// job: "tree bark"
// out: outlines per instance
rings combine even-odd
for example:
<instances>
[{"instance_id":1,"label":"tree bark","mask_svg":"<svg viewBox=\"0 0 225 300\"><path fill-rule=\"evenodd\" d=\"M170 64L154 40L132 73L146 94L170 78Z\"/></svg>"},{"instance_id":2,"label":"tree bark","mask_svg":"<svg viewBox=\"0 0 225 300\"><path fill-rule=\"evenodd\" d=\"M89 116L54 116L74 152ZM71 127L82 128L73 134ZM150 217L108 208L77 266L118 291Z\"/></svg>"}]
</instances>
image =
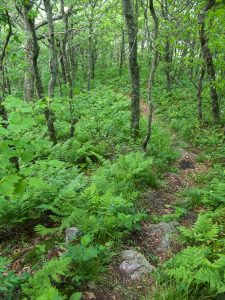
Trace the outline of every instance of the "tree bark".
<instances>
[{"instance_id":1,"label":"tree bark","mask_svg":"<svg viewBox=\"0 0 225 300\"><path fill-rule=\"evenodd\" d=\"M129 46L129 65L131 77L132 90L131 109L131 134L133 137L137 137L139 133L140 110L140 82L139 67L137 57L137 22L135 17L133 5L132 0L123 0L123 11L127 27L128 32Z\"/></svg>"},{"instance_id":2,"label":"tree bark","mask_svg":"<svg viewBox=\"0 0 225 300\"><path fill-rule=\"evenodd\" d=\"M93 48L93 10L91 7L91 15L89 21L89 29L88 46L88 60L87 77L87 86L88 92L91 88L91 81L93 76L92 72L93 64L94 64L93 59L94 58L93 53L94 49Z\"/></svg>"},{"instance_id":3,"label":"tree bark","mask_svg":"<svg viewBox=\"0 0 225 300\"><path fill-rule=\"evenodd\" d=\"M123 28L122 27L121 33L122 37L121 42L120 57L119 73L120 76L122 76L123 67L125 59L125 33Z\"/></svg>"},{"instance_id":4,"label":"tree bark","mask_svg":"<svg viewBox=\"0 0 225 300\"><path fill-rule=\"evenodd\" d=\"M59 55L59 59L61 68L61 72L64 85L65 84L67 83L67 79L66 74L65 66L62 50L61 41L59 40L58 39L57 44Z\"/></svg>"},{"instance_id":5,"label":"tree bark","mask_svg":"<svg viewBox=\"0 0 225 300\"><path fill-rule=\"evenodd\" d=\"M199 123L202 123L203 118L202 107L202 88L205 72L205 67L203 64L200 71L200 76L199 76L197 92L198 108L198 117Z\"/></svg>"},{"instance_id":6,"label":"tree bark","mask_svg":"<svg viewBox=\"0 0 225 300\"><path fill-rule=\"evenodd\" d=\"M24 99L28 102L32 101L34 98L34 77L32 65L32 39L28 37L25 46L25 52L27 65L25 74L24 79Z\"/></svg>"},{"instance_id":7,"label":"tree bark","mask_svg":"<svg viewBox=\"0 0 225 300\"><path fill-rule=\"evenodd\" d=\"M68 56L66 50L67 45L68 41L68 33L69 29L68 16L65 12L64 5L64 0L60 0L61 8L61 13L63 17L64 28L65 32L63 37L61 45L62 45L61 49L62 55L62 59L64 63L65 72L66 78L66 83L68 84L69 88L69 98L72 98L73 96L73 84L71 76L71 69L69 65Z\"/></svg>"},{"instance_id":8,"label":"tree bark","mask_svg":"<svg viewBox=\"0 0 225 300\"><path fill-rule=\"evenodd\" d=\"M143 8L144 14L144 38L142 42L142 52L144 51L144 47L146 42L147 42L147 48L148 54L150 53L152 45L151 44L151 37L149 28L148 19L148 0L147 0L146 4L145 1L141 2Z\"/></svg>"},{"instance_id":9,"label":"tree bark","mask_svg":"<svg viewBox=\"0 0 225 300\"><path fill-rule=\"evenodd\" d=\"M153 101L153 87L156 69L157 69L158 59L159 54L158 49L157 43L159 24L158 17L157 17L153 3L153 0L150 0L149 5L150 12L154 22L154 30L153 51L153 57L151 61L150 71L149 75L148 86L148 103L149 107L148 120L147 131L146 136L143 143L143 149L146 153L148 144L151 138L152 130L152 120L154 108Z\"/></svg>"},{"instance_id":10,"label":"tree bark","mask_svg":"<svg viewBox=\"0 0 225 300\"><path fill-rule=\"evenodd\" d=\"M8 31L6 37L5 42L3 45L3 49L0 55L0 72L2 76L0 80L1 86L0 103L0 116L2 119L2 126L7 129L8 127L8 116L5 107L2 102L3 102L8 91L10 94L10 88L7 88L8 82L7 84L7 80L5 77L5 69L4 62L6 54L6 51L11 37L13 33L12 30L12 26L10 16L8 11L6 11L5 14L6 19L6 23L8 26ZM10 162L15 166L16 171L20 171L19 158L16 156L10 158ZM9 144L9 148L13 149L16 146L10 145Z\"/></svg>"},{"instance_id":11,"label":"tree bark","mask_svg":"<svg viewBox=\"0 0 225 300\"><path fill-rule=\"evenodd\" d=\"M167 85L167 91L170 92L172 88L172 69L173 53L171 45L169 39L168 32L166 32L166 39L164 49L165 53L164 57L165 61L165 70ZM164 0L161 4L161 8L163 19L166 21L164 22L169 22L168 1L167 3L167 0Z\"/></svg>"},{"instance_id":12,"label":"tree bark","mask_svg":"<svg viewBox=\"0 0 225 300\"><path fill-rule=\"evenodd\" d=\"M22 8L22 15L25 25L27 33L29 37L32 41L32 67L35 80L35 85L37 93L37 95L39 99L43 99L44 97L44 91L38 64L39 51L40 51L38 43L37 35L35 29L35 25L34 20L30 15L30 11L32 8L32 3L30 2L24 2ZM56 131L55 130L53 117L53 113L50 108L48 103L45 109L44 108L44 113L48 130L49 136L52 142L55 144L57 143Z\"/></svg>"},{"instance_id":13,"label":"tree bark","mask_svg":"<svg viewBox=\"0 0 225 300\"><path fill-rule=\"evenodd\" d=\"M64 0L62 0L60 1L61 7L61 13L63 17L64 26L65 32L64 36L62 40L62 55L64 63L66 76L66 81L68 85L69 89L69 99L70 119L70 136L71 138L74 136L76 120L75 115L73 102L72 97L73 99L73 83L71 75L71 69L69 65L68 56L66 52L66 49L68 40L68 36L69 26L68 17L65 13L64 6Z\"/></svg>"},{"instance_id":14,"label":"tree bark","mask_svg":"<svg viewBox=\"0 0 225 300\"><path fill-rule=\"evenodd\" d=\"M219 123L220 121L220 116L219 103L218 96L215 84L216 79L215 70L215 69L211 52L208 43L208 39L205 27L205 20L207 12L216 4L216 0L209 0L201 12L198 17L198 22L200 26L199 32L199 36L202 50L203 56L205 63L209 81L210 87L211 104L212 110L212 115L214 123Z\"/></svg>"},{"instance_id":15,"label":"tree bark","mask_svg":"<svg viewBox=\"0 0 225 300\"><path fill-rule=\"evenodd\" d=\"M55 41L54 27L52 13L52 7L50 1L51 0L43 0L47 16L48 26L49 43L50 53L50 62L49 62L51 78L50 79L48 89L48 95L50 99L53 98L54 98L54 94L55 90L57 75L57 55Z\"/></svg>"},{"instance_id":16,"label":"tree bark","mask_svg":"<svg viewBox=\"0 0 225 300\"><path fill-rule=\"evenodd\" d=\"M2 51L0 55L0 73L2 78L0 78L1 84L0 104L0 117L2 117L3 122L2 126L7 127L7 125L6 123L8 119L6 110L3 104L3 103L5 96L5 92L4 73L4 61L6 53L7 48L11 37L12 35L12 26L10 18L9 13L10 12L6 11L5 15L7 22L8 28L8 32L6 36L5 42L4 42Z\"/></svg>"}]
</instances>

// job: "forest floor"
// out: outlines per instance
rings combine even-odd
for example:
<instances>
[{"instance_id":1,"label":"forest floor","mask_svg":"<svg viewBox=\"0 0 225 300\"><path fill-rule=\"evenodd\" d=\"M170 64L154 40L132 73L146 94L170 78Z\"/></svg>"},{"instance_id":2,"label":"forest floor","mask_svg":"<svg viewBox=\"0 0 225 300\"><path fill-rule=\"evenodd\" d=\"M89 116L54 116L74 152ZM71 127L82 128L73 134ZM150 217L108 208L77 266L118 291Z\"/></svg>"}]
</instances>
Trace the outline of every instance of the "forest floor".
<instances>
[{"instance_id":1,"label":"forest floor","mask_svg":"<svg viewBox=\"0 0 225 300\"><path fill-rule=\"evenodd\" d=\"M153 225L152 219L156 220L162 222L174 221L173 216L176 216L176 206L182 199L182 192L198 186L196 178L206 173L210 168L210 163L206 161L200 163L197 160L198 155L201 151L192 147L192 145L187 144L180 140L174 132L167 128L172 135L173 147L179 154L179 158L175 160L172 167L172 171L165 173L163 177L164 184L158 189L150 189L143 194L140 199L141 205L145 210L149 216L149 220L142 222L141 230L130 236L127 242L125 240L124 249L133 249L140 252L157 268L170 257L172 253L176 253L182 249L182 245L174 239L171 244L170 251L166 253L164 252L155 254L161 239L157 239L157 235L153 237L149 232L149 226ZM109 300L128 300L153 299L152 296L156 287L154 278L149 277L138 281L134 281L130 280L119 271L119 265L121 261L119 258L114 261L105 277L99 285L91 285L87 287L88 290L84 299ZM203 209L202 207L196 207L184 214L179 220L178 225L182 225L189 227L195 223L198 215ZM142 99L141 104L141 112L143 116L147 117L148 113L148 106ZM154 116L154 122L157 122L157 116Z\"/></svg>"},{"instance_id":2,"label":"forest floor","mask_svg":"<svg viewBox=\"0 0 225 300\"><path fill-rule=\"evenodd\" d=\"M121 255L117 253L113 256L112 263L105 269L105 264L96 278L93 282L85 281L84 285L80 285L78 290L82 292L82 300L146 300L155 299L154 294L158 287L157 278L163 263L166 261L174 254L181 251L184 247L180 241L174 237L178 231L176 227L180 225L187 227L191 227L195 222L198 216L205 208L199 204L192 206L190 205L188 209L182 206L186 191L201 187L201 178L211 171L213 166L205 155L201 160L204 149L194 147L194 146L183 141L161 118L156 112L153 119L153 123L158 124L163 128L171 139L170 149L175 155L171 155L171 160L166 161L166 168L159 175L159 186L156 188L147 188L139 197L136 202L136 208L138 212L145 212L146 216L142 222L139 230L132 232L123 242L119 247L119 251L124 250L134 250L142 254L152 266L156 268L156 272L152 275L144 277L140 280L132 280L122 272L120 268L121 262ZM34 262L44 260L48 261L54 258L60 257L64 250L54 244L54 236L53 241L47 236L42 236L32 230L33 226L27 226L25 231L18 230L6 232L6 236L1 237L0 251L2 255L11 257L10 271L14 271L18 276L25 271L33 275L37 271L33 268ZM152 234L149 230L152 226L156 226L162 223L166 224L175 222L175 230L169 238L169 245L166 251L158 251L161 241L161 237L156 234ZM143 117L147 119L148 111L148 106L142 99L141 104L141 112ZM44 242L50 250L44 255L44 250L40 247ZM126 94L125 102L130 100L130 96ZM118 94L124 96L124 94L116 92Z\"/></svg>"}]
</instances>

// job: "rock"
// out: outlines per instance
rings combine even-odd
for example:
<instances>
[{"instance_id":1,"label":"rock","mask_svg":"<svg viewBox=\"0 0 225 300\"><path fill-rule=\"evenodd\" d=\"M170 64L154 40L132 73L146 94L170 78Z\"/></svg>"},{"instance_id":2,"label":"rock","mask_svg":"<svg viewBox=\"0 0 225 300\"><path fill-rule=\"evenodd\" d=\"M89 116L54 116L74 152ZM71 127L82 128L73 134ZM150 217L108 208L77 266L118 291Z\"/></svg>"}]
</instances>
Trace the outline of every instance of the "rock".
<instances>
[{"instance_id":1,"label":"rock","mask_svg":"<svg viewBox=\"0 0 225 300\"><path fill-rule=\"evenodd\" d=\"M151 242L152 247L151 248L155 255L161 256L162 259L167 256L171 249L171 246L173 238L173 234L177 233L177 229L176 228L179 224L178 222L173 221L168 223L164 222L161 222L157 224L152 224L146 229L146 233Z\"/></svg>"},{"instance_id":2,"label":"rock","mask_svg":"<svg viewBox=\"0 0 225 300\"><path fill-rule=\"evenodd\" d=\"M96 297L93 292L84 292L83 295L82 299L87 300L95 300L96 298Z\"/></svg>"},{"instance_id":3,"label":"rock","mask_svg":"<svg viewBox=\"0 0 225 300\"><path fill-rule=\"evenodd\" d=\"M125 250L121 252L121 256L123 260L124 261L120 264L119 269L132 280L140 280L143 276L155 271L155 267L150 264L144 256L140 253L136 251L132 250Z\"/></svg>"},{"instance_id":4,"label":"rock","mask_svg":"<svg viewBox=\"0 0 225 300\"><path fill-rule=\"evenodd\" d=\"M66 238L65 240L67 243L73 241L76 237L80 236L81 232L80 231L77 227L68 227L70 228L66 228Z\"/></svg>"}]
</instances>

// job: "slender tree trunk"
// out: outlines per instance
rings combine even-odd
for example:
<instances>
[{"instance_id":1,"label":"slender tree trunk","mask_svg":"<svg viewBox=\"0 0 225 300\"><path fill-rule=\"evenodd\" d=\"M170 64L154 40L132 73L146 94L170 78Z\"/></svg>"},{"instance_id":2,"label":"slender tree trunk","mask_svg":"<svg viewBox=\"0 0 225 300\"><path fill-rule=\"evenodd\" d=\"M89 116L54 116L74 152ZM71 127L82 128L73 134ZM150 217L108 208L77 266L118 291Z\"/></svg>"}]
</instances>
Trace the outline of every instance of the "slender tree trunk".
<instances>
[{"instance_id":1,"label":"slender tree trunk","mask_svg":"<svg viewBox=\"0 0 225 300\"><path fill-rule=\"evenodd\" d=\"M165 49L165 58L166 66L165 70L167 82L167 90L169 93L172 89L172 51L170 43L168 39L166 40Z\"/></svg>"},{"instance_id":2,"label":"slender tree trunk","mask_svg":"<svg viewBox=\"0 0 225 300\"><path fill-rule=\"evenodd\" d=\"M73 89L76 83L76 73L78 70L77 56L77 52L78 52L75 46L72 45L72 40L70 40L69 49L70 49L69 54L69 62L71 66L71 77L73 85Z\"/></svg>"},{"instance_id":3,"label":"slender tree trunk","mask_svg":"<svg viewBox=\"0 0 225 300\"><path fill-rule=\"evenodd\" d=\"M61 70L63 82L65 85L67 82L66 73L65 69L65 65L63 56L62 49L63 46L61 46L60 40L58 40L57 45L59 53L59 58Z\"/></svg>"},{"instance_id":4,"label":"slender tree trunk","mask_svg":"<svg viewBox=\"0 0 225 300\"><path fill-rule=\"evenodd\" d=\"M1 86L0 103L0 117L2 118L4 127L7 127L7 123L8 119L6 110L3 104L6 92L5 90L4 75L4 60L6 55L6 51L11 37L12 35L12 26L9 13L7 10L4 16L5 17L6 17L8 28L8 33L7 33L5 41L2 47L2 50L0 54L0 76L1 74L0 82Z\"/></svg>"},{"instance_id":5,"label":"slender tree trunk","mask_svg":"<svg viewBox=\"0 0 225 300\"><path fill-rule=\"evenodd\" d=\"M120 77L122 74L123 68L125 57L125 33L123 27L121 31L122 37L121 42L120 57L119 73Z\"/></svg>"},{"instance_id":6,"label":"slender tree trunk","mask_svg":"<svg viewBox=\"0 0 225 300\"><path fill-rule=\"evenodd\" d=\"M88 92L91 88L91 83L92 77L93 57L93 23L93 10L91 10L91 16L89 22L89 29L88 46L88 58L87 75L87 86Z\"/></svg>"},{"instance_id":7,"label":"slender tree trunk","mask_svg":"<svg viewBox=\"0 0 225 300\"><path fill-rule=\"evenodd\" d=\"M9 127L8 126L7 121L8 123L8 117L7 112L3 103L4 99L5 101L6 93L6 87L5 82L4 67L3 63L4 57L0 62L0 76L1 74L0 81L0 92L1 90L0 99L0 118L2 119L2 123L1 125L5 128Z\"/></svg>"},{"instance_id":8,"label":"slender tree trunk","mask_svg":"<svg viewBox=\"0 0 225 300\"><path fill-rule=\"evenodd\" d=\"M199 123L202 123L203 118L202 107L202 89L203 83L205 72L205 67L203 64L200 71L200 74L198 82L197 96L198 102L198 117Z\"/></svg>"},{"instance_id":9,"label":"slender tree trunk","mask_svg":"<svg viewBox=\"0 0 225 300\"><path fill-rule=\"evenodd\" d=\"M167 31L166 33L166 38L164 50L165 52L165 57L164 55L165 61L165 70L167 85L167 91L170 92L172 88L172 69L173 53L171 44L169 40L169 36ZM168 1L167 3L167 0L164 0L161 5L161 9L163 18L165 21L165 22L169 22Z\"/></svg>"},{"instance_id":10,"label":"slender tree trunk","mask_svg":"<svg viewBox=\"0 0 225 300\"><path fill-rule=\"evenodd\" d=\"M62 87L62 86L60 74L58 71L57 77L59 92L61 98L63 96Z\"/></svg>"},{"instance_id":11,"label":"slender tree trunk","mask_svg":"<svg viewBox=\"0 0 225 300\"><path fill-rule=\"evenodd\" d=\"M3 45L3 49L1 53L0 54L0 72L1 76L0 81L1 88L0 101L0 117L2 122L2 126L7 129L8 127L8 116L5 107L2 102L4 101L6 95L9 90L7 87L7 81L5 77L5 68L4 64L6 53L7 48L11 37L13 33L12 30L12 26L10 16L8 11L7 10L4 16L5 16L7 20L8 29L8 33L7 33L5 42ZM10 158L10 162L14 165L15 168L18 172L20 170L19 159L17 156ZM11 149L15 148L13 145L9 145L9 149L10 147Z\"/></svg>"},{"instance_id":12,"label":"slender tree trunk","mask_svg":"<svg viewBox=\"0 0 225 300\"><path fill-rule=\"evenodd\" d=\"M25 46L25 50L27 65L28 63L26 70L24 80L24 99L28 102L32 101L34 98L34 77L32 65L32 47L33 49L32 43L32 39L28 37Z\"/></svg>"},{"instance_id":13,"label":"slender tree trunk","mask_svg":"<svg viewBox=\"0 0 225 300\"><path fill-rule=\"evenodd\" d=\"M146 3L142 3L141 1L144 13L144 38L142 42L142 53L144 50L144 46L147 41L147 49L149 54L151 50L151 43L150 32L148 22L148 0L147 1Z\"/></svg>"},{"instance_id":14,"label":"slender tree trunk","mask_svg":"<svg viewBox=\"0 0 225 300\"><path fill-rule=\"evenodd\" d=\"M62 41L62 48L61 46L62 56L63 60L65 69L66 81L69 87L69 98L72 98L73 96L73 83L71 77L71 69L69 65L68 56L66 50L67 45L68 41L69 24L68 20L68 16L65 12L64 7L64 0L62 0L60 1L61 5L61 13L63 17L64 28L65 32Z\"/></svg>"},{"instance_id":15,"label":"slender tree trunk","mask_svg":"<svg viewBox=\"0 0 225 300\"><path fill-rule=\"evenodd\" d=\"M22 9L22 14L23 18L26 28L27 33L32 40L32 67L35 80L35 85L37 93L37 95L39 99L43 99L44 97L44 91L41 78L39 69L38 64L39 51L40 51L39 47L36 33L35 29L34 18L30 16L30 11L32 7L32 6L31 2L24 2ZM44 113L48 130L49 136L52 142L55 144L57 143L56 133L54 125L53 114L49 106L49 104L46 105L48 106L44 109Z\"/></svg>"},{"instance_id":16,"label":"slender tree trunk","mask_svg":"<svg viewBox=\"0 0 225 300\"><path fill-rule=\"evenodd\" d=\"M129 65L131 77L132 90L131 109L131 134L133 137L137 137L139 133L140 110L140 84L139 67L137 57L137 21L135 17L133 5L132 0L123 0L123 10L126 23L128 31L129 47Z\"/></svg>"},{"instance_id":17,"label":"slender tree trunk","mask_svg":"<svg viewBox=\"0 0 225 300\"><path fill-rule=\"evenodd\" d=\"M68 39L69 26L68 17L65 13L64 6L64 0L61 0L61 14L63 15L63 19L65 32L62 42L62 54L65 67L66 79L69 89L69 100L70 120L70 137L72 138L74 135L76 120L74 110L73 99L72 101L73 95L73 82L71 76L71 69L69 65L68 56L66 52L66 50Z\"/></svg>"},{"instance_id":18,"label":"slender tree trunk","mask_svg":"<svg viewBox=\"0 0 225 300\"><path fill-rule=\"evenodd\" d=\"M202 11L199 15L198 20L199 26L200 24L199 36L202 50L203 56L205 63L209 81L210 87L212 114L214 123L219 123L220 121L220 114L218 96L215 84L216 79L215 70L215 69L211 52L208 43L208 39L205 27L205 20L207 12L216 4L216 0L209 0Z\"/></svg>"},{"instance_id":19,"label":"slender tree trunk","mask_svg":"<svg viewBox=\"0 0 225 300\"><path fill-rule=\"evenodd\" d=\"M4 67L5 75L5 83L8 95L9 94L11 94L11 83L10 83L8 71L7 65L6 63Z\"/></svg>"},{"instance_id":20,"label":"slender tree trunk","mask_svg":"<svg viewBox=\"0 0 225 300\"><path fill-rule=\"evenodd\" d=\"M49 62L51 78L50 79L48 89L48 95L50 99L54 98L56 82L57 78L57 55L55 41L54 27L52 15L52 7L50 1L51 0L43 0L47 16L48 26L49 43L50 51L50 62Z\"/></svg>"},{"instance_id":21,"label":"slender tree trunk","mask_svg":"<svg viewBox=\"0 0 225 300\"><path fill-rule=\"evenodd\" d=\"M148 120L147 131L145 139L143 143L143 149L146 153L148 144L151 138L152 130L152 120L154 108L153 101L153 88L155 73L157 68L159 52L158 53L157 41L158 35L159 23L158 18L155 11L153 3L153 0L150 0L149 5L150 12L154 22L154 30L153 51L153 57L151 63L149 76L148 85L148 103L149 107Z\"/></svg>"}]
</instances>

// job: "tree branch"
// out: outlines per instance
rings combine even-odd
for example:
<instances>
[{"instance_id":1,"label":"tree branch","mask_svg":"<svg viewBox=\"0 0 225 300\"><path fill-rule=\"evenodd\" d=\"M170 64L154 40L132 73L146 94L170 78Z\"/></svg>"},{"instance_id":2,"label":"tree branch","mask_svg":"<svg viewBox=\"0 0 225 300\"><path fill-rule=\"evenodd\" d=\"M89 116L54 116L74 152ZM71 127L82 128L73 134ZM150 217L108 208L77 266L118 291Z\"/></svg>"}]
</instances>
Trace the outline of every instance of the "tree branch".
<instances>
[{"instance_id":1,"label":"tree branch","mask_svg":"<svg viewBox=\"0 0 225 300\"><path fill-rule=\"evenodd\" d=\"M35 24L35 30L37 30L43 26L48 24L48 23L47 19L40 21ZM53 22L54 21L60 20L64 17L63 16L62 14L59 14L52 17ZM70 15L75 11L73 11L72 7L65 12L65 13L68 17Z\"/></svg>"}]
</instances>

